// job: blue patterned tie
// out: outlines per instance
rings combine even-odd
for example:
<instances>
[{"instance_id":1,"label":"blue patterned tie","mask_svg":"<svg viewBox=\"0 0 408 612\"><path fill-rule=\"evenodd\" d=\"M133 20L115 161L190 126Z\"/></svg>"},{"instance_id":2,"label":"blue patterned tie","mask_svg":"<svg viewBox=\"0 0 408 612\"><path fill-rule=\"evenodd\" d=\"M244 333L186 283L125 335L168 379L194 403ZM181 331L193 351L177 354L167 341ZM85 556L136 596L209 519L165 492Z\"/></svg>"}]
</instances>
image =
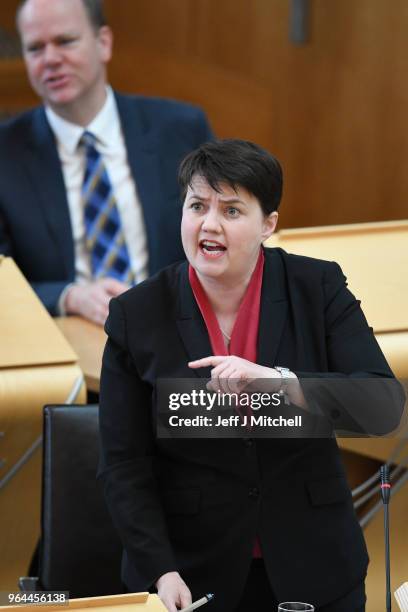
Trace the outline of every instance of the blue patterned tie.
<instances>
[{"instance_id":1,"label":"blue patterned tie","mask_svg":"<svg viewBox=\"0 0 408 612\"><path fill-rule=\"evenodd\" d=\"M81 192L84 209L84 216L86 236L86 244L90 257L92 271L94 278L112 277L125 283L131 284L135 279L130 266L130 259L124 236L113 190L109 177L101 156L95 147L95 136L89 132L83 132L80 143L85 148L86 164L84 178Z\"/></svg>"}]
</instances>

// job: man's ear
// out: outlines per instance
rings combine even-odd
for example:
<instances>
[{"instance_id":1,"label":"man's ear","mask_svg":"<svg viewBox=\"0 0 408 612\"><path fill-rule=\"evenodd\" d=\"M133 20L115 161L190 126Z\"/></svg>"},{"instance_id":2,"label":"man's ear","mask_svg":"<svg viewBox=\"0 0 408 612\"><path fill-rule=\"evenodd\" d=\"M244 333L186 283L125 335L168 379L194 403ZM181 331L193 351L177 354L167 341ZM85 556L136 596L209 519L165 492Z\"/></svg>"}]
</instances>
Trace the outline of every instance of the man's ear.
<instances>
[{"instance_id":1,"label":"man's ear","mask_svg":"<svg viewBox=\"0 0 408 612\"><path fill-rule=\"evenodd\" d=\"M100 49L101 57L102 62L106 64L110 61L112 56L113 42L113 32L109 26L103 26L99 28L98 35L98 41Z\"/></svg>"},{"instance_id":2,"label":"man's ear","mask_svg":"<svg viewBox=\"0 0 408 612\"><path fill-rule=\"evenodd\" d=\"M267 215L264 219L264 229L262 235L262 237L263 241L267 240L274 232L276 228L278 220L278 216L279 216L277 211L275 211Z\"/></svg>"}]
</instances>

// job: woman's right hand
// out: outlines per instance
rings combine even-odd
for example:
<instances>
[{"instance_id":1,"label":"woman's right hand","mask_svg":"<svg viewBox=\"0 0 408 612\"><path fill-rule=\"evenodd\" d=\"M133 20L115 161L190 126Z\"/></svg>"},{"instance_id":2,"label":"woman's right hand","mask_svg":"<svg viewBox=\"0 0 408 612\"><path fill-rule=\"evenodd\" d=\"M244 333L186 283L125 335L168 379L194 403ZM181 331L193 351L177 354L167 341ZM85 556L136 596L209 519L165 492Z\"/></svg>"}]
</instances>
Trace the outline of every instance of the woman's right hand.
<instances>
[{"instance_id":1,"label":"woman's right hand","mask_svg":"<svg viewBox=\"0 0 408 612\"><path fill-rule=\"evenodd\" d=\"M186 607L192 603L192 598L191 593L185 582L182 579L178 572L169 572L162 575L157 581L155 585L158 591L158 595L169 612L177 612L177 610Z\"/></svg>"}]
</instances>

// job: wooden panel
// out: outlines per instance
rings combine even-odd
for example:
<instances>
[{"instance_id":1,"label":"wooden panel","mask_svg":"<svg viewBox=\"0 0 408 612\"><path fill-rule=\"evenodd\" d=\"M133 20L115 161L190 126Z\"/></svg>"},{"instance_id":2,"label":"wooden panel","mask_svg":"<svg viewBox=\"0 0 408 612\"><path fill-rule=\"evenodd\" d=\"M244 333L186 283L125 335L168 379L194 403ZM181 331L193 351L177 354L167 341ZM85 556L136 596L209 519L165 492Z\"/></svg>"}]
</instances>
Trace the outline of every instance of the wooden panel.
<instances>
[{"instance_id":1,"label":"wooden panel","mask_svg":"<svg viewBox=\"0 0 408 612\"><path fill-rule=\"evenodd\" d=\"M81 372L76 365L62 365L50 367L4 369L0 371L0 430L2 434L0 441L0 514L1 518L0 531L0 590L17 590L18 577L27 575L29 563L38 540L40 527L41 467L42 449L37 444L42 432L42 409L45 404L59 404L65 402ZM87 395L83 385L76 399L78 403L84 402Z\"/></svg>"},{"instance_id":2,"label":"wooden panel","mask_svg":"<svg viewBox=\"0 0 408 612\"><path fill-rule=\"evenodd\" d=\"M107 13L115 34L115 52L110 73L113 84L121 90L168 96L197 103L206 109L219 136L239 136L256 141L273 151L283 163L286 181L280 227L291 227L399 219L407 216L408 173L404 169L408 154L408 133L405 127L408 102L408 82L405 77L408 67L408 3L404 0L312 0L311 7L310 43L297 47L289 42L290 0L154 0L106 0ZM1 100L18 108L35 100L19 72L14 72L10 82L0 90ZM3 0L1 22L10 25L17 0Z\"/></svg>"},{"instance_id":3,"label":"wooden panel","mask_svg":"<svg viewBox=\"0 0 408 612\"><path fill-rule=\"evenodd\" d=\"M0 502L2 521L0 536L0 590L18 591L18 581L21 576L27 576L29 565L40 536L41 477L42 450L40 446L35 452L28 462L16 475L10 482L6 491L2 490L0 494Z\"/></svg>"},{"instance_id":4,"label":"wooden panel","mask_svg":"<svg viewBox=\"0 0 408 612\"><path fill-rule=\"evenodd\" d=\"M38 98L31 89L26 78L25 68L22 60L18 59L0 60L0 112L12 115L25 110L38 104Z\"/></svg>"},{"instance_id":5,"label":"wooden panel","mask_svg":"<svg viewBox=\"0 0 408 612\"><path fill-rule=\"evenodd\" d=\"M396 377L403 379L408 379L408 331L405 332L381 333L376 334L376 338L382 351L386 357L389 364Z\"/></svg>"},{"instance_id":6,"label":"wooden panel","mask_svg":"<svg viewBox=\"0 0 408 612\"><path fill-rule=\"evenodd\" d=\"M38 538L39 528L40 468L41 456L40 446L42 427L42 407L47 403L61 403L66 401L77 381L82 379L82 373L76 363L76 355L56 326L11 258L0 257L0 443L0 589L16 589L19 576L26 574L31 556ZM78 402L85 400L85 386L81 385L77 398Z\"/></svg>"},{"instance_id":7,"label":"wooden panel","mask_svg":"<svg viewBox=\"0 0 408 612\"><path fill-rule=\"evenodd\" d=\"M385 584L384 551L383 511L382 507L363 532L365 538L370 560L366 582L367 602L367 612L383 612L385 608ZM408 485L406 483L392 498L390 504L390 546L391 568L391 580L392 592L402 584L407 579L407 572L406 555L408 543L408 538L406 526L406 518L408 514ZM349 485L353 487L363 482L369 477L379 471L380 463L354 453L342 450L342 458L346 468ZM363 510L362 515L372 504L372 500ZM378 493L373 499L376 503L380 497ZM356 440L364 445L368 440ZM394 602L392 609L396 609Z\"/></svg>"},{"instance_id":8,"label":"wooden panel","mask_svg":"<svg viewBox=\"0 0 408 612\"><path fill-rule=\"evenodd\" d=\"M288 230L276 233L265 243L269 246L279 246L291 253L324 259L338 261L347 277L350 289L361 299L364 313L376 332L408 331L408 275L399 271L408 269L408 220L399 222L356 224ZM405 376L408 376L408 358L407 360Z\"/></svg>"},{"instance_id":9,"label":"wooden panel","mask_svg":"<svg viewBox=\"0 0 408 612\"><path fill-rule=\"evenodd\" d=\"M13 32L15 28L15 17L16 9L19 3L19 0L2 0L1 7L1 18L0 16L1 27L10 32Z\"/></svg>"},{"instance_id":10,"label":"wooden panel","mask_svg":"<svg viewBox=\"0 0 408 612\"><path fill-rule=\"evenodd\" d=\"M408 511L408 485L406 484L392 498L390 504L390 547L391 569L391 588L392 594L407 578L407 561L408 539L407 521ZM366 580L367 600L367 611L372 612L383 612L385 608L385 580L384 557L384 539L382 509L367 527L364 533L370 558L370 563ZM392 596L393 608L397 610L394 597Z\"/></svg>"},{"instance_id":11,"label":"wooden panel","mask_svg":"<svg viewBox=\"0 0 408 612\"><path fill-rule=\"evenodd\" d=\"M373 460L383 463L387 462L393 453L400 448L401 438L391 437L381 437L377 438L337 438L339 447L341 448L343 457L358 457L361 463L363 463L363 458ZM355 486L363 481L375 472L375 468L362 479L354 481L351 486ZM399 452L393 462L396 463L401 463L407 459L401 456Z\"/></svg>"},{"instance_id":12,"label":"wooden panel","mask_svg":"<svg viewBox=\"0 0 408 612\"><path fill-rule=\"evenodd\" d=\"M88 390L98 393L99 391L102 356L107 337L103 328L78 316L71 316L67 317L61 317L54 319L60 330L78 355L79 359L79 365L84 374L86 385Z\"/></svg>"},{"instance_id":13,"label":"wooden panel","mask_svg":"<svg viewBox=\"0 0 408 612\"><path fill-rule=\"evenodd\" d=\"M77 357L71 347L56 327L47 311L12 259L0 255L0 335L2 339L0 346L0 368L10 368L24 366L73 363L77 361Z\"/></svg>"},{"instance_id":14,"label":"wooden panel","mask_svg":"<svg viewBox=\"0 0 408 612\"><path fill-rule=\"evenodd\" d=\"M244 0L203 0L175 2L158 0L154 3L142 0L132 6L132 0L122 0L120 14L113 0L107 3L112 24L121 34L116 46L122 62L112 64L112 78L119 86L125 82L136 91L168 95L197 102L206 108L219 136L241 136L255 140L268 147L282 160L287 178L281 226L286 227L405 218L408 177L403 165L408 153L408 132L403 129L408 98L408 85L405 80L408 64L408 4L403 0L390 3L386 0L316 0L312 3L310 44L298 48L289 42L289 0L259 0L249 3ZM126 70L123 63L126 53L129 57Z\"/></svg>"}]
</instances>

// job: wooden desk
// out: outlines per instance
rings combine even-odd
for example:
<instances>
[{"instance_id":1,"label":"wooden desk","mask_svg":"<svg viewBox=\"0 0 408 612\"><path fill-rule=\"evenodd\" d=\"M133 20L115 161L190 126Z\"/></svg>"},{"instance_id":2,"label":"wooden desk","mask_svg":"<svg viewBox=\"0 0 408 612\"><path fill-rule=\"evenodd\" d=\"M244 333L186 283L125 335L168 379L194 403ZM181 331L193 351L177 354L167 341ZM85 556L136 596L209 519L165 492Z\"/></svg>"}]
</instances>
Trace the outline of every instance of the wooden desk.
<instances>
[{"instance_id":1,"label":"wooden desk","mask_svg":"<svg viewBox=\"0 0 408 612\"><path fill-rule=\"evenodd\" d=\"M75 610L79 612L119 612L166 612L166 608L157 595L147 593L131 593L122 595L118 595L90 598L70 599L68 605L48 605L44 606L34 605L24 605L23 612L35 612L42 611L61 612L65 610ZM0 606L0 612L15 612L22 607L14 605L15 606Z\"/></svg>"},{"instance_id":2,"label":"wooden desk","mask_svg":"<svg viewBox=\"0 0 408 612\"><path fill-rule=\"evenodd\" d=\"M42 409L46 403L57 404L64 403L77 388L76 402L85 402L86 392L76 354L59 330L12 259L0 255L0 512L0 591L16 587L18 577L25 574L39 536L41 479L40 474L41 457Z\"/></svg>"},{"instance_id":3,"label":"wooden desk","mask_svg":"<svg viewBox=\"0 0 408 612\"><path fill-rule=\"evenodd\" d=\"M403 583L407 581L408 571L407 553L408 549L408 532L407 528L408 504L407 485L392 498L389 509L390 515L390 542L391 576L392 610L398 610L393 593ZM367 612L383 612L385 608L385 583L383 514L382 509L373 519L364 531L364 535L369 553L370 561L366 582L367 602Z\"/></svg>"},{"instance_id":4,"label":"wooden desk","mask_svg":"<svg viewBox=\"0 0 408 612\"><path fill-rule=\"evenodd\" d=\"M388 438L338 438L337 440L340 447L344 450L350 451L366 457L378 460L382 462L386 462L395 448L396 448L401 440L402 439L390 437ZM400 463L401 458L397 458L396 463Z\"/></svg>"},{"instance_id":5,"label":"wooden desk","mask_svg":"<svg viewBox=\"0 0 408 612\"><path fill-rule=\"evenodd\" d=\"M103 351L107 337L102 327L88 321L80 317L72 316L56 318L55 321L60 330L73 348L78 356L79 360L79 364L84 374L86 383L88 390L95 392L99 392L101 362Z\"/></svg>"}]
</instances>

